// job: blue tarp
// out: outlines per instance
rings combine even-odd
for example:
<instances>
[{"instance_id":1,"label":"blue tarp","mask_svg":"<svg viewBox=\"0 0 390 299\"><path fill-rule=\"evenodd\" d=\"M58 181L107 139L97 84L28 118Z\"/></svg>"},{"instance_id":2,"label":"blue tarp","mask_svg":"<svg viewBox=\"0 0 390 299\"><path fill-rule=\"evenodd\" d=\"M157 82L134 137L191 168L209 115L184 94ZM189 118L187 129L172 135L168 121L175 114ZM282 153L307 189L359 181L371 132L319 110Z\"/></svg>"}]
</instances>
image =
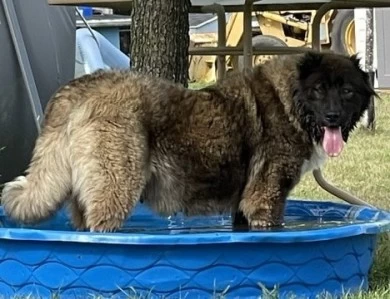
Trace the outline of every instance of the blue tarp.
<instances>
[{"instance_id":1,"label":"blue tarp","mask_svg":"<svg viewBox=\"0 0 390 299\"><path fill-rule=\"evenodd\" d=\"M59 86L74 78L75 58L75 40L76 18L74 7L61 7L49 6L46 0L27 1L23 0L13 0L9 3L17 14L14 20L19 25L22 38L23 48L27 54L27 60L32 72L32 82L26 82L21 65L18 59L18 47L13 41L11 32L15 32L15 28L8 21L6 15L7 9L5 0L0 3L0 35L1 39L0 72L0 185L23 173L29 162L38 131L34 119L27 87L28 85L37 91L42 109L44 109L50 97Z\"/></svg>"}]
</instances>

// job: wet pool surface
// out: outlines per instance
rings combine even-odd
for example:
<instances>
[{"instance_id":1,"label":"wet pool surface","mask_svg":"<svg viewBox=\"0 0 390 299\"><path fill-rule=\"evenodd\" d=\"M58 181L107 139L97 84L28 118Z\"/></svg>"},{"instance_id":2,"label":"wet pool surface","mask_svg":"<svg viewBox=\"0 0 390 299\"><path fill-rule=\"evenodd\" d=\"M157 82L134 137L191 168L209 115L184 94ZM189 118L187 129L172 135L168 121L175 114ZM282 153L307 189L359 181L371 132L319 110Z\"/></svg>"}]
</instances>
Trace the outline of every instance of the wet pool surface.
<instances>
[{"instance_id":1,"label":"wet pool surface","mask_svg":"<svg viewBox=\"0 0 390 299\"><path fill-rule=\"evenodd\" d=\"M147 207L142 205L138 206L122 227L115 233L128 234L167 235L184 235L202 233L238 233L269 232L285 232L314 231L324 229L336 228L354 226L361 224L374 223L380 218L386 217L383 211L378 211L365 207L360 207L334 203L329 208L329 203L326 202L322 203L306 201L290 201L286 208L284 227L278 227L259 229L249 229L245 226L237 227L232 227L232 217L225 215L186 217L180 214L173 216L166 217L158 216ZM66 231L70 232L74 230L70 222L66 211L62 210L50 219L38 225L21 225L7 218L1 210L0 215L0 228L17 228L48 231Z\"/></svg>"}]
</instances>

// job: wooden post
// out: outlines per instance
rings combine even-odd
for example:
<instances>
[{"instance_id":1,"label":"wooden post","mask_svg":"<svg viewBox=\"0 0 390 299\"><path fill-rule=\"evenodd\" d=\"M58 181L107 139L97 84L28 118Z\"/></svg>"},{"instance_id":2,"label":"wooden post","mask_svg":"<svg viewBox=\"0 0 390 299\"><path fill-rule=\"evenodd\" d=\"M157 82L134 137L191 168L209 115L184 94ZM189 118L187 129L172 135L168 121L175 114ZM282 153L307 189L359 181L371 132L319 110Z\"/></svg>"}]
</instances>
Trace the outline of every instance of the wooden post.
<instances>
[{"instance_id":1,"label":"wooden post","mask_svg":"<svg viewBox=\"0 0 390 299\"><path fill-rule=\"evenodd\" d=\"M369 72L371 83L374 86L375 77L375 73L373 65L373 58L374 54L373 50L374 42L374 30L373 9L366 9L366 34L365 67L366 71ZM364 124L365 127L370 130L375 130L375 99L376 98L372 97L367 111L365 116L366 120Z\"/></svg>"}]
</instances>

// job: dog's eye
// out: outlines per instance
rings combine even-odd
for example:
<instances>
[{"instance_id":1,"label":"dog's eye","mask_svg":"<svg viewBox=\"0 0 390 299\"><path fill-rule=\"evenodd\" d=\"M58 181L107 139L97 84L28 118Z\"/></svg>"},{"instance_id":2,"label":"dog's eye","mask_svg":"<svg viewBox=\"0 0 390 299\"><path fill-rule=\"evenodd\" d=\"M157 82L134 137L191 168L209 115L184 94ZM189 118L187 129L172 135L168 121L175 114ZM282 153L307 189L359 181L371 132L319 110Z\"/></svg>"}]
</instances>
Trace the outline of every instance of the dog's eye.
<instances>
[{"instance_id":1,"label":"dog's eye","mask_svg":"<svg viewBox=\"0 0 390 299\"><path fill-rule=\"evenodd\" d=\"M351 97L353 94L353 93L352 89L348 88L342 88L341 92L343 93L341 94L347 97Z\"/></svg>"},{"instance_id":2,"label":"dog's eye","mask_svg":"<svg viewBox=\"0 0 390 299\"><path fill-rule=\"evenodd\" d=\"M342 89L342 92L345 94L351 93L353 91L349 90L351 89L346 88Z\"/></svg>"}]
</instances>

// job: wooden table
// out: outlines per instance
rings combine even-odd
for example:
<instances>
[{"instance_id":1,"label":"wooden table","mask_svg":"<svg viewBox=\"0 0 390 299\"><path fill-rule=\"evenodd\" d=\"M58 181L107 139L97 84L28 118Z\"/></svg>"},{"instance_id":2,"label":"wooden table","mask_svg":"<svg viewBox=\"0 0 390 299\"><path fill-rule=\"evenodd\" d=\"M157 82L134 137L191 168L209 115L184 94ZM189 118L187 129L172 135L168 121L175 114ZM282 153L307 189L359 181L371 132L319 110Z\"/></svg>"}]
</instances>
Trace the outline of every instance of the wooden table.
<instances>
[{"instance_id":1,"label":"wooden table","mask_svg":"<svg viewBox=\"0 0 390 299\"><path fill-rule=\"evenodd\" d=\"M89 6L100 7L116 9L117 10L127 12L131 10L132 1L130 0L116 0L112 1L108 0L48 0L48 4L53 5L60 5L81 6Z\"/></svg>"},{"instance_id":2,"label":"wooden table","mask_svg":"<svg viewBox=\"0 0 390 299\"><path fill-rule=\"evenodd\" d=\"M390 7L390 0L265 0L253 1L253 10L258 11L287 10L316 10L325 4L334 3L338 9L356 7L354 8L363 7ZM48 0L49 5L60 5L104 7L109 8L127 11L131 10L133 0ZM191 12L201 12L201 8L206 5L217 4L223 5L226 12L232 12L243 11L245 4L245 0L190 0L192 5Z\"/></svg>"},{"instance_id":3,"label":"wooden table","mask_svg":"<svg viewBox=\"0 0 390 299\"><path fill-rule=\"evenodd\" d=\"M250 68L252 61L252 56L254 53L252 49L251 20L253 11L297 10L317 10L312 26L312 48L320 50L321 46L320 41L320 25L322 17L331 9L371 8L372 7L390 7L390 0L262 0L258 1L252 0L190 0L192 5L190 9L191 13L214 12L222 19L224 12L244 12L244 42L242 47L225 47L221 41L218 47L205 47L190 49L190 54L195 55L234 55L244 54L244 65ZM122 12L129 13L132 7L132 0L47 0L50 5L71 5L75 6L80 5L111 8L116 9ZM306 49L297 47L292 48L280 47L265 47L254 52L258 55L265 54L278 54L293 53L299 51L303 51ZM225 39L224 34L219 29L219 39ZM204 8L209 5L208 9ZM222 30L221 26L217 27Z\"/></svg>"}]
</instances>

